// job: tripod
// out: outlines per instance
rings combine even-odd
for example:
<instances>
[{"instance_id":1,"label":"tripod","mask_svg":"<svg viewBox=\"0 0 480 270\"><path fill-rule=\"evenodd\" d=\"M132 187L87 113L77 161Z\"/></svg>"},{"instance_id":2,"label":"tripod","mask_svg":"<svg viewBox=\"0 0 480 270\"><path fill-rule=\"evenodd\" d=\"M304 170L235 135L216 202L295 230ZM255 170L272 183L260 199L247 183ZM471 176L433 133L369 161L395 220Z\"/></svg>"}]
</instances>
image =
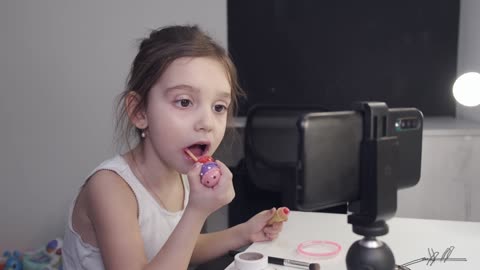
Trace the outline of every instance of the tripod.
<instances>
[{"instance_id":1,"label":"tripod","mask_svg":"<svg viewBox=\"0 0 480 270\"><path fill-rule=\"evenodd\" d=\"M382 103L360 103L357 108L364 113L364 137L361 148L360 183L360 198L349 205L349 209L352 214L348 216L348 223L352 224L354 233L364 236L364 238L353 243L349 249L346 257L347 269L352 270L395 270L394 256L388 245L376 238L388 233L388 227L385 220L394 216L396 210L397 196L397 187L395 175L391 167L396 163L398 139L386 133L386 120L388 116L388 107Z\"/></svg>"},{"instance_id":2,"label":"tripod","mask_svg":"<svg viewBox=\"0 0 480 270\"><path fill-rule=\"evenodd\" d=\"M383 220L368 226L353 226L353 231L358 234L363 235L363 239L359 240L352 244L348 251L346 259L347 269L352 270L381 270L386 269L391 270L395 269L395 263L394 256L387 244L375 238L385 234L388 232L388 226Z\"/></svg>"}]
</instances>

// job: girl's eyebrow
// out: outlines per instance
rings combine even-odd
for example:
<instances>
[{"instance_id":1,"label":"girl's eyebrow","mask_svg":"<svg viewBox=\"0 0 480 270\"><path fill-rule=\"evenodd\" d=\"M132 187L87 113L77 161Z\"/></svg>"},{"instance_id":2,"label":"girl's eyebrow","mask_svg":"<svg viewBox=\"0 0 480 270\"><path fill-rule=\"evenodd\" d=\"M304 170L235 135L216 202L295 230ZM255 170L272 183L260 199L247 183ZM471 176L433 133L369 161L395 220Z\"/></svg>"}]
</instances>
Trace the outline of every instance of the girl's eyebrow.
<instances>
[{"instance_id":1,"label":"girl's eyebrow","mask_svg":"<svg viewBox=\"0 0 480 270\"><path fill-rule=\"evenodd\" d=\"M170 91L178 89L187 90L193 92L200 92L200 89L194 87L190 85L184 84L181 84L172 86L166 88L166 93L170 92ZM224 90L226 91L222 91L217 95L222 98L231 99L231 95L230 91Z\"/></svg>"},{"instance_id":2,"label":"girl's eyebrow","mask_svg":"<svg viewBox=\"0 0 480 270\"><path fill-rule=\"evenodd\" d=\"M195 92L199 92L200 90L190 85L182 84L177 85L171 86L166 88L166 91L167 93L173 90L177 89L181 89L190 91Z\"/></svg>"},{"instance_id":3,"label":"girl's eyebrow","mask_svg":"<svg viewBox=\"0 0 480 270\"><path fill-rule=\"evenodd\" d=\"M221 98L230 99L231 99L231 93L227 91L222 91L222 92L217 95Z\"/></svg>"}]
</instances>

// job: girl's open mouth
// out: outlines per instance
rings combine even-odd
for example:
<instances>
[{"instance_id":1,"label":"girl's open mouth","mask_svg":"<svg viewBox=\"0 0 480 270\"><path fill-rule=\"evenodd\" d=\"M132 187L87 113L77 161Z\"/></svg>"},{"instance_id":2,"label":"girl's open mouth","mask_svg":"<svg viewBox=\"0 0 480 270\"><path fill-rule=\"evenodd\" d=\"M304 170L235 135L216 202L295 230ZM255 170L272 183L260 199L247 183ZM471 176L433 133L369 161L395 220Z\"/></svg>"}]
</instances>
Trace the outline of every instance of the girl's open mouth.
<instances>
[{"instance_id":1,"label":"girl's open mouth","mask_svg":"<svg viewBox=\"0 0 480 270\"><path fill-rule=\"evenodd\" d=\"M184 149L184 151L187 157L192 160L192 159L188 153L187 154L186 149L187 149L194 155L198 158L204 155L208 152L209 145L208 144L198 143L199 144L194 144Z\"/></svg>"}]
</instances>

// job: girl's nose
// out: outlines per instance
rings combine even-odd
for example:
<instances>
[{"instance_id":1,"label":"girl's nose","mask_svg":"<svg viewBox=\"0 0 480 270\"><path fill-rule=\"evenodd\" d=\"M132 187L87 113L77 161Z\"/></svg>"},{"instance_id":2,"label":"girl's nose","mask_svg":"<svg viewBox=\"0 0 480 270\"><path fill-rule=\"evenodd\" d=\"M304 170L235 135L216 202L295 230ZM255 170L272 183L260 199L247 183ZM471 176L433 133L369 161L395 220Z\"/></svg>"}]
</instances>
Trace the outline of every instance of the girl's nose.
<instances>
[{"instance_id":1,"label":"girl's nose","mask_svg":"<svg viewBox=\"0 0 480 270\"><path fill-rule=\"evenodd\" d=\"M212 130L214 126L214 116L212 111L209 107L208 110L204 109L200 112L198 112L198 117L197 121L195 125L195 130L199 131L208 132L212 131Z\"/></svg>"}]
</instances>

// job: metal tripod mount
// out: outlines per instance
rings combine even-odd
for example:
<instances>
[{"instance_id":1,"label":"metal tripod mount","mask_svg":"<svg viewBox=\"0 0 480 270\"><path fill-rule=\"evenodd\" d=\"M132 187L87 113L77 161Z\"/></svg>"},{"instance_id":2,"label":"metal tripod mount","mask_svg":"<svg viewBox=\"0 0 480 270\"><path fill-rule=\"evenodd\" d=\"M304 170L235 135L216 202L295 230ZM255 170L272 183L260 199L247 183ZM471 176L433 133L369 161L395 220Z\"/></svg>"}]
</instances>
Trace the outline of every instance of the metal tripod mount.
<instances>
[{"instance_id":1,"label":"metal tripod mount","mask_svg":"<svg viewBox=\"0 0 480 270\"><path fill-rule=\"evenodd\" d=\"M356 104L355 109L363 113L363 139L361 144L360 183L359 199L350 203L348 221L352 225L354 233L364 236L364 238L353 243L349 249L346 258L347 270L395 270L395 261L393 253L387 245L375 237L388 234L388 227L385 221L395 215L397 204L397 184L394 172L394 166L396 162L398 147L398 139L394 136L389 136L387 127L388 121L388 108L385 103L377 102L364 102Z\"/></svg>"}]
</instances>

